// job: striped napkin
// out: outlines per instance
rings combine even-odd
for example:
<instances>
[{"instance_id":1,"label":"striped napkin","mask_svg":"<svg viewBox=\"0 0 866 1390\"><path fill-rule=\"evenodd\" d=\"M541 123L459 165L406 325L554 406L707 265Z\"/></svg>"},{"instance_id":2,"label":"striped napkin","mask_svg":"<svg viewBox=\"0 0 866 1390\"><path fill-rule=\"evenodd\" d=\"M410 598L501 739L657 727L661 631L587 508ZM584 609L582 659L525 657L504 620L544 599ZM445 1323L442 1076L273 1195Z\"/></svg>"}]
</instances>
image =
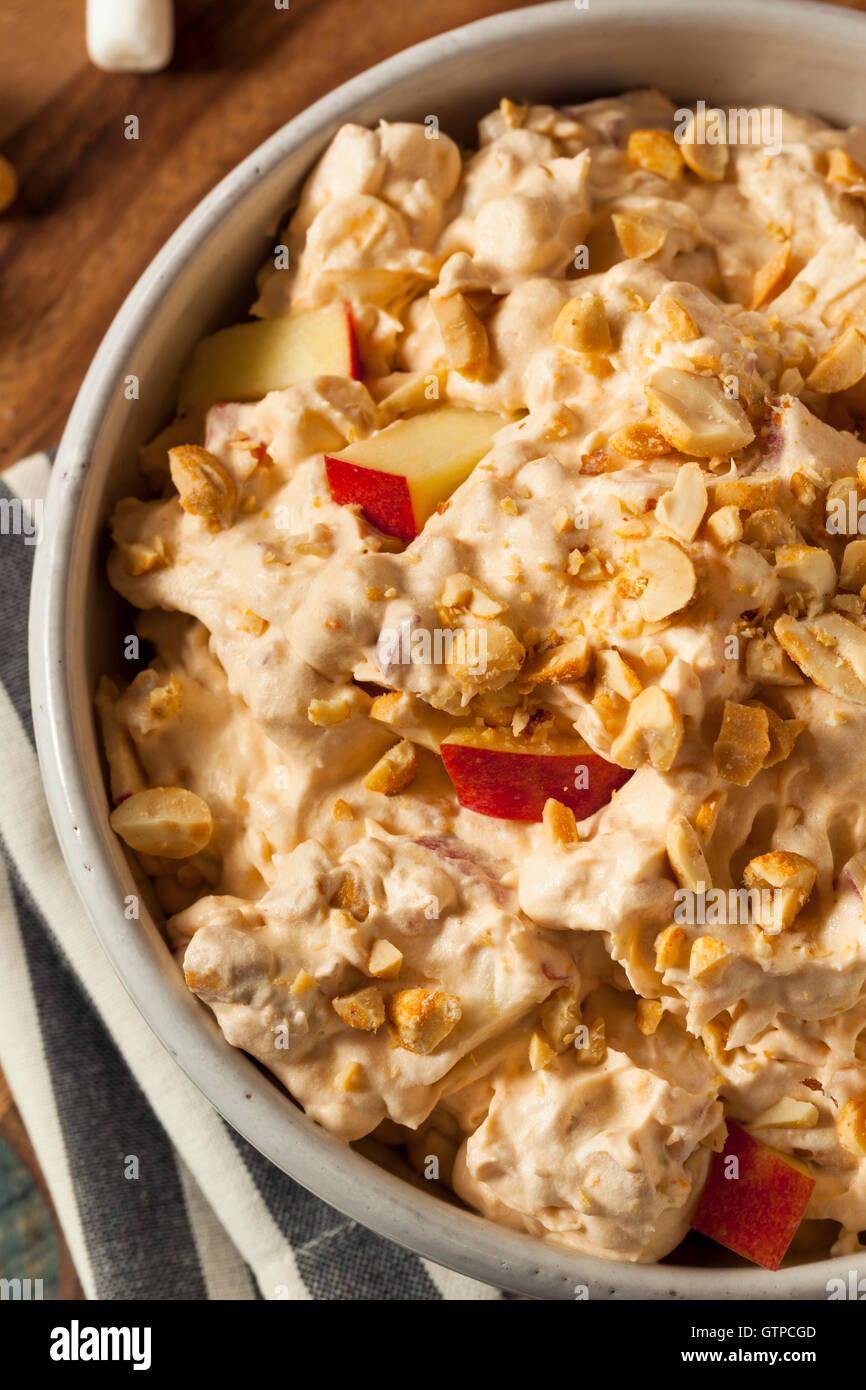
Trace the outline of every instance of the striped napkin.
<instances>
[{"instance_id":1,"label":"striped napkin","mask_svg":"<svg viewBox=\"0 0 866 1390\"><path fill-rule=\"evenodd\" d=\"M33 533L50 474L50 457L39 454L0 474L0 745L6 770L0 806L0 1060L42 1167L85 1293L92 1299L326 1299L500 1299L500 1291L428 1262L361 1227L302 1189L227 1126L151 1033L114 974L76 896L54 837L35 755L27 670L27 618L32 565L39 533Z\"/></svg>"}]
</instances>

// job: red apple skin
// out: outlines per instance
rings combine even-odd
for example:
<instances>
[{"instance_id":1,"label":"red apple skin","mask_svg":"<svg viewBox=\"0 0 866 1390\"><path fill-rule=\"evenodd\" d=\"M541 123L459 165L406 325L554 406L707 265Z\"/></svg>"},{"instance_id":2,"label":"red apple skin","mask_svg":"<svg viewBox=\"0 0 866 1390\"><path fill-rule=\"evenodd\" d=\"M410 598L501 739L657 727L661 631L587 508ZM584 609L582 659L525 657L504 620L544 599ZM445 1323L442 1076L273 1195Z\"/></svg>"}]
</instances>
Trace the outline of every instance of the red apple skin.
<instances>
[{"instance_id":1,"label":"red apple skin","mask_svg":"<svg viewBox=\"0 0 866 1390\"><path fill-rule=\"evenodd\" d=\"M528 822L541 822L545 802L552 797L570 807L578 820L585 819L609 802L614 792L634 774L589 751L572 754L540 754L476 747L465 744L444 742L441 747L444 764L462 806L485 816ZM586 766L589 786L575 788L576 769Z\"/></svg>"},{"instance_id":2,"label":"red apple skin","mask_svg":"<svg viewBox=\"0 0 866 1390\"><path fill-rule=\"evenodd\" d=\"M727 1139L723 1153L714 1155L707 1180L692 1221L692 1227L721 1245L770 1271L778 1270L804 1215L816 1182L735 1124L729 1122ZM739 1178L725 1178L725 1160L733 1155L739 1160Z\"/></svg>"},{"instance_id":3,"label":"red apple skin","mask_svg":"<svg viewBox=\"0 0 866 1390\"><path fill-rule=\"evenodd\" d=\"M360 380L362 376L362 369L356 329L350 305L345 303L349 341L350 361L350 375L353 379Z\"/></svg>"},{"instance_id":4,"label":"red apple skin","mask_svg":"<svg viewBox=\"0 0 866 1390\"><path fill-rule=\"evenodd\" d=\"M409 543L417 534L408 482L403 477L386 473L325 455L326 472L332 499L340 505L359 505L367 520L381 531Z\"/></svg>"}]
</instances>

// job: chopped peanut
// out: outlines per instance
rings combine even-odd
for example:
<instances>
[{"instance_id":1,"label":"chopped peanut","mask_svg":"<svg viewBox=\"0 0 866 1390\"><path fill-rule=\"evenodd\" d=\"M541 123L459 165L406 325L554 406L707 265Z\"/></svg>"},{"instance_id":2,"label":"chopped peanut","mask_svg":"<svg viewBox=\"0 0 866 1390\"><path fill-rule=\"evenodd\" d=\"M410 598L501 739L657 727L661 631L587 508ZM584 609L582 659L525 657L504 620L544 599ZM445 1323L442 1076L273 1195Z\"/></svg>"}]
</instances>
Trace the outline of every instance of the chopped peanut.
<instances>
[{"instance_id":1,"label":"chopped peanut","mask_svg":"<svg viewBox=\"0 0 866 1390\"><path fill-rule=\"evenodd\" d=\"M310 973L303 969L297 972L291 983L290 988L291 993L303 993L314 987L316 983L314 978Z\"/></svg>"},{"instance_id":2,"label":"chopped peanut","mask_svg":"<svg viewBox=\"0 0 866 1390\"><path fill-rule=\"evenodd\" d=\"M857 626L837 613L824 613L803 623L784 614L774 623L774 633L781 645L796 664L814 683L830 693L859 704L866 704L866 634Z\"/></svg>"},{"instance_id":3,"label":"chopped peanut","mask_svg":"<svg viewBox=\"0 0 866 1390\"><path fill-rule=\"evenodd\" d=\"M603 354L611 352L612 342L604 302L597 293L576 297L567 302L560 311L553 328L553 339L559 345L577 353Z\"/></svg>"},{"instance_id":4,"label":"chopped peanut","mask_svg":"<svg viewBox=\"0 0 866 1390\"><path fill-rule=\"evenodd\" d=\"M680 342L691 342L700 336L700 331L689 313L679 300L670 295L666 295L661 299L668 326L675 341Z\"/></svg>"},{"instance_id":5,"label":"chopped peanut","mask_svg":"<svg viewBox=\"0 0 866 1390\"><path fill-rule=\"evenodd\" d=\"M307 719L314 725L318 727L331 727L343 722L350 717L351 709L347 696L336 696L329 699L314 699L310 701L307 711Z\"/></svg>"},{"instance_id":6,"label":"chopped peanut","mask_svg":"<svg viewBox=\"0 0 866 1390\"><path fill-rule=\"evenodd\" d=\"M628 215L613 213L612 218L614 229L626 258L648 260L662 249L667 238L667 229L663 224L641 214L632 214Z\"/></svg>"},{"instance_id":7,"label":"chopped peanut","mask_svg":"<svg viewBox=\"0 0 866 1390\"><path fill-rule=\"evenodd\" d=\"M837 1122L837 1129L841 1145L850 1153L859 1158L866 1157L866 1094L848 1101L844 1106Z\"/></svg>"},{"instance_id":8,"label":"chopped peanut","mask_svg":"<svg viewBox=\"0 0 866 1390\"><path fill-rule=\"evenodd\" d=\"M109 768L111 796L115 804L123 802L128 797L145 789L144 775L138 760L129 731L119 718L115 707L119 694L117 687L114 682L103 676L100 680L96 693L95 702L100 721L104 749Z\"/></svg>"},{"instance_id":9,"label":"chopped peanut","mask_svg":"<svg viewBox=\"0 0 866 1390\"><path fill-rule=\"evenodd\" d=\"M130 848L139 852L175 859L186 858L204 848L210 840L213 828L213 820L207 803L194 793L180 787L156 787L129 795L110 815L110 825Z\"/></svg>"},{"instance_id":10,"label":"chopped peanut","mask_svg":"<svg viewBox=\"0 0 866 1390\"><path fill-rule=\"evenodd\" d=\"M493 598L480 583L467 574L453 572L446 580L439 599L438 607L441 615L451 616L456 613L468 613L477 618L495 618L505 611L506 605Z\"/></svg>"},{"instance_id":11,"label":"chopped peanut","mask_svg":"<svg viewBox=\"0 0 866 1390\"><path fill-rule=\"evenodd\" d=\"M472 628L460 629L455 632L452 648L446 659L446 668L453 677L463 683L491 684L502 676L521 669L525 654L525 649L508 625L492 621L482 629Z\"/></svg>"},{"instance_id":12,"label":"chopped peanut","mask_svg":"<svg viewBox=\"0 0 866 1390\"><path fill-rule=\"evenodd\" d=\"M705 180L716 182L723 181L729 160L729 149L725 143L707 143L707 111L693 112L685 128L680 145L681 152L686 163L692 171Z\"/></svg>"},{"instance_id":13,"label":"chopped peanut","mask_svg":"<svg viewBox=\"0 0 866 1390\"><path fill-rule=\"evenodd\" d=\"M560 846L577 842L578 838L575 815L572 809L554 798L548 798L543 806L542 822L547 833L554 843Z\"/></svg>"},{"instance_id":14,"label":"chopped peanut","mask_svg":"<svg viewBox=\"0 0 866 1390\"><path fill-rule=\"evenodd\" d=\"M403 691L392 691L375 698L368 711L368 717L389 726L397 733L414 743L438 753L442 740L453 730L454 722L451 717L438 710L434 710L413 694Z\"/></svg>"},{"instance_id":15,"label":"chopped peanut","mask_svg":"<svg viewBox=\"0 0 866 1390\"><path fill-rule=\"evenodd\" d=\"M729 781L741 786L749 785L763 765L770 750L770 743L767 712L763 709L726 700L720 732L712 749L720 775Z\"/></svg>"},{"instance_id":16,"label":"chopped peanut","mask_svg":"<svg viewBox=\"0 0 866 1390\"><path fill-rule=\"evenodd\" d=\"M843 148L832 148L828 153L827 180L847 185L866 182L866 172Z\"/></svg>"},{"instance_id":17,"label":"chopped peanut","mask_svg":"<svg viewBox=\"0 0 866 1390\"><path fill-rule=\"evenodd\" d=\"M791 243L786 241L773 254L756 273L753 283L751 308L757 309L778 293L786 277L789 268L791 256Z\"/></svg>"},{"instance_id":18,"label":"chopped peanut","mask_svg":"<svg viewBox=\"0 0 866 1390\"><path fill-rule=\"evenodd\" d=\"M707 936L701 936L696 939L692 946L689 959L689 973L693 979L705 982L719 973L726 963L730 953L727 947L717 939Z\"/></svg>"},{"instance_id":19,"label":"chopped peanut","mask_svg":"<svg viewBox=\"0 0 866 1390\"><path fill-rule=\"evenodd\" d=\"M605 1019L599 1016L590 1021L587 1027L588 1039L586 1046L575 1046L576 1060L579 1066L592 1066L597 1065L604 1061L607 1049Z\"/></svg>"},{"instance_id":20,"label":"chopped peanut","mask_svg":"<svg viewBox=\"0 0 866 1390\"><path fill-rule=\"evenodd\" d=\"M626 458L640 460L663 456L670 452L670 445L657 426L649 421L624 426L609 438L609 447Z\"/></svg>"},{"instance_id":21,"label":"chopped peanut","mask_svg":"<svg viewBox=\"0 0 866 1390\"><path fill-rule=\"evenodd\" d=\"M401 1046L410 1051L424 1055L432 1053L457 1025L462 1017L462 1008L459 998L439 990L416 988L400 991L392 996L388 1004L388 1016L395 1030Z\"/></svg>"},{"instance_id":22,"label":"chopped peanut","mask_svg":"<svg viewBox=\"0 0 866 1390\"><path fill-rule=\"evenodd\" d=\"M843 555L840 570L839 587L843 590L859 594L866 583L866 539L857 539L847 542Z\"/></svg>"},{"instance_id":23,"label":"chopped peanut","mask_svg":"<svg viewBox=\"0 0 866 1390\"><path fill-rule=\"evenodd\" d=\"M167 567L171 562L170 553L161 536L154 536L149 545L141 542L124 543L119 546L125 571L130 575L136 577L154 570Z\"/></svg>"},{"instance_id":24,"label":"chopped peanut","mask_svg":"<svg viewBox=\"0 0 866 1390\"><path fill-rule=\"evenodd\" d=\"M557 1054L543 1037L536 1032L532 1034L529 1046L529 1058L530 1066L533 1071L543 1070L555 1060Z\"/></svg>"},{"instance_id":25,"label":"chopped peanut","mask_svg":"<svg viewBox=\"0 0 866 1390\"><path fill-rule=\"evenodd\" d=\"M763 767L770 767L785 760L792 752L798 737L806 726L802 721L794 719L784 720L769 706L757 700L752 700L747 703L753 707L763 710L768 720L768 734L770 742L770 749L764 760Z\"/></svg>"},{"instance_id":26,"label":"chopped peanut","mask_svg":"<svg viewBox=\"0 0 866 1390\"><path fill-rule=\"evenodd\" d=\"M775 638L768 634L750 639L745 650L745 669L747 677L752 681L759 684L782 686L795 686L803 683L802 675Z\"/></svg>"},{"instance_id":27,"label":"chopped peanut","mask_svg":"<svg viewBox=\"0 0 866 1390\"><path fill-rule=\"evenodd\" d=\"M558 1052L562 1052L574 1042L577 1029L581 1023L581 1010L573 990L567 986L562 986L552 993L542 1005L540 1014L543 1030L552 1047Z\"/></svg>"},{"instance_id":28,"label":"chopped peanut","mask_svg":"<svg viewBox=\"0 0 866 1390\"><path fill-rule=\"evenodd\" d=\"M723 1012L706 1023L701 1030L700 1037L708 1054L719 1064L724 1064L730 1030L730 1020L728 1015Z\"/></svg>"},{"instance_id":29,"label":"chopped peanut","mask_svg":"<svg viewBox=\"0 0 866 1390\"><path fill-rule=\"evenodd\" d=\"M705 843L712 834L718 814L724 801L725 792L717 791L712 793L701 803L695 814L695 828Z\"/></svg>"},{"instance_id":30,"label":"chopped peanut","mask_svg":"<svg viewBox=\"0 0 866 1390\"><path fill-rule=\"evenodd\" d=\"M352 1028L374 1032L381 1026L385 1018L384 1002L381 994L376 987L370 986L356 991L352 994L336 997L331 1000L332 1007L339 1017Z\"/></svg>"},{"instance_id":31,"label":"chopped peanut","mask_svg":"<svg viewBox=\"0 0 866 1390\"><path fill-rule=\"evenodd\" d=\"M696 575L690 559L676 543L662 538L652 538L641 543L637 549L637 561L640 575L648 581L638 600L641 615L647 622L657 622L683 609L693 598L696 586Z\"/></svg>"},{"instance_id":32,"label":"chopped peanut","mask_svg":"<svg viewBox=\"0 0 866 1390\"><path fill-rule=\"evenodd\" d=\"M671 925L663 930L656 938L655 945L656 969L662 973L669 968L676 968L681 964L683 948L687 940L687 934L683 927L676 925Z\"/></svg>"},{"instance_id":33,"label":"chopped peanut","mask_svg":"<svg viewBox=\"0 0 866 1390\"><path fill-rule=\"evenodd\" d=\"M269 621L247 608L244 615L245 620L242 626L242 630L246 631L257 637L263 636L270 626Z\"/></svg>"},{"instance_id":34,"label":"chopped peanut","mask_svg":"<svg viewBox=\"0 0 866 1390\"><path fill-rule=\"evenodd\" d=\"M703 519L707 504L707 491L702 470L696 462L682 464L678 470L674 487L659 498L655 512L655 519L668 529L673 531L683 540L690 541L694 538Z\"/></svg>"},{"instance_id":35,"label":"chopped peanut","mask_svg":"<svg viewBox=\"0 0 866 1390\"><path fill-rule=\"evenodd\" d=\"M630 133L627 146L627 154L629 159L643 169L670 180L676 179L683 171L684 163L682 154L671 132L649 129L637 129Z\"/></svg>"},{"instance_id":36,"label":"chopped peanut","mask_svg":"<svg viewBox=\"0 0 866 1390\"><path fill-rule=\"evenodd\" d=\"M345 873L342 878L333 897L334 906L338 909L351 915L356 921L363 922L368 916L370 904L365 894L363 886L351 873Z\"/></svg>"},{"instance_id":37,"label":"chopped peanut","mask_svg":"<svg viewBox=\"0 0 866 1390\"><path fill-rule=\"evenodd\" d=\"M514 102L508 98L501 98L499 105L499 110L508 126L513 129L522 127L526 119L527 113L527 106Z\"/></svg>"},{"instance_id":38,"label":"chopped peanut","mask_svg":"<svg viewBox=\"0 0 866 1390\"><path fill-rule=\"evenodd\" d=\"M349 1063L334 1076L333 1085L336 1090L347 1093L360 1091L364 1089L364 1075L362 1066L359 1062L355 1061Z\"/></svg>"},{"instance_id":39,"label":"chopped peanut","mask_svg":"<svg viewBox=\"0 0 866 1390\"><path fill-rule=\"evenodd\" d=\"M154 714L160 718L166 719L175 718L180 713L183 697L182 688L176 676L173 673L165 684L154 687L150 692L148 698L149 707Z\"/></svg>"},{"instance_id":40,"label":"chopped peanut","mask_svg":"<svg viewBox=\"0 0 866 1390\"><path fill-rule=\"evenodd\" d=\"M652 1036L657 1030L663 1015L663 1005L661 1001L642 998L638 998L636 1007L637 1025L640 1032L647 1036Z\"/></svg>"},{"instance_id":41,"label":"chopped peanut","mask_svg":"<svg viewBox=\"0 0 866 1390\"><path fill-rule=\"evenodd\" d=\"M770 560L778 547L796 544L799 540L798 532L788 517L775 507L760 507L745 518L743 525L743 532L746 543L765 553L765 558Z\"/></svg>"},{"instance_id":42,"label":"chopped peanut","mask_svg":"<svg viewBox=\"0 0 866 1390\"><path fill-rule=\"evenodd\" d=\"M778 478L750 475L742 478L722 478L717 481L714 491L715 506L722 507L730 505L742 510L752 512L772 506L778 490Z\"/></svg>"},{"instance_id":43,"label":"chopped peanut","mask_svg":"<svg viewBox=\"0 0 866 1390\"><path fill-rule=\"evenodd\" d=\"M644 390L652 413L661 432L675 450L701 458L736 452L754 439L754 431L738 401L727 397L719 380L713 376L703 376L669 367L655 368Z\"/></svg>"},{"instance_id":44,"label":"chopped peanut","mask_svg":"<svg viewBox=\"0 0 866 1390\"><path fill-rule=\"evenodd\" d=\"M672 766L681 747L684 734L682 718L676 706L668 694L656 686L649 686L630 705L623 732L612 743L610 753L613 760L623 767L637 768L647 762L658 771L668 771Z\"/></svg>"},{"instance_id":45,"label":"chopped peanut","mask_svg":"<svg viewBox=\"0 0 866 1390\"><path fill-rule=\"evenodd\" d=\"M711 877L702 846L695 830L685 816L678 815L670 823L666 837L666 849L669 861L680 887L694 891L702 883L707 890L712 886Z\"/></svg>"},{"instance_id":46,"label":"chopped peanut","mask_svg":"<svg viewBox=\"0 0 866 1390\"><path fill-rule=\"evenodd\" d=\"M629 702L636 698L644 688L638 676L617 650L602 648L596 653L595 676L597 685Z\"/></svg>"},{"instance_id":47,"label":"chopped peanut","mask_svg":"<svg viewBox=\"0 0 866 1390\"><path fill-rule=\"evenodd\" d=\"M743 882L747 889L759 889L763 900L765 890L772 890L772 904L767 912L762 901L759 919L762 929L769 934L776 934L788 928L794 921L811 894L817 877L816 867L805 857L790 851L774 851L750 860L744 871Z\"/></svg>"},{"instance_id":48,"label":"chopped peanut","mask_svg":"<svg viewBox=\"0 0 866 1390\"><path fill-rule=\"evenodd\" d=\"M385 938L378 938L373 944L368 961L367 971L376 978L394 979L398 975L402 967L403 955L400 950Z\"/></svg>"},{"instance_id":49,"label":"chopped peanut","mask_svg":"<svg viewBox=\"0 0 866 1390\"><path fill-rule=\"evenodd\" d=\"M521 670L520 683L529 682L533 685L547 683L559 684L578 680L584 676L588 669L591 653L591 648L586 638L579 636L547 651L530 663L526 663Z\"/></svg>"},{"instance_id":50,"label":"chopped peanut","mask_svg":"<svg viewBox=\"0 0 866 1390\"><path fill-rule=\"evenodd\" d=\"M219 459L207 450L198 446L183 445L168 450L171 476L179 495L180 504L188 514L204 518L223 527L230 525L237 500L237 489L233 479Z\"/></svg>"},{"instance_id":51,"label":"chopped peanut","mask_svg":"<svg viewBox=\"0 0 866 1390\"><path fill-rule=\"evenodd\" d=\"M479 379L485 372L489 355L489 343L486 328L465 297L459 293L443 298L432 296L430 300L431 309L439 327L449 364L458 373L470 379Z\"/></svg>"},{"instance_id":52,"label":"chopped peanut","mask_svg":"<svg viewBox=\"0 0 866 1390\"><path fill-rule=\"evenodd\" d=\"M778 546L775 551L776 572L786 593L808 591L816 597L822 605L835 593L837 578L834 563L829 553L822 548L802 545Z\"/></svg>"},{"instance_id":53,"label":"chopped peanut","mask_svg":"<svg viewBox=\"0 0 866 1390\"><path fill-rule=\"evenodd\" d=\"M714 542L720 546L727 547L739 542L743 536L743 528L738 509L731 505L720 507L709 516L706 523L706 529Z\"/></svg>"},{"instance_id":54,"label":"chopped peanut","mask_svg":"<svg viewBox=\"0 0 866 1390\"><path fill-rule=\"evenodd\" d=\"M849 326L834 345L819 359L806 379L805 385L810 390L823 394L828 394L846 390L861 380L866 373L866 339L854 326Z\"/></svg>"},{"instance_id":55,"label":"chopped peanut","mask_svg":"<svg viewBox=\"0 0 866 1390\"><path fill-rule=\"evenodd\" d=\"M368 790L388 796L392 796L403 790L414 778L417 768L417 757L415 746L407 740L403 740L386 752L373 767L364 779L364 786Z\"/></svg>"}]
</instances>

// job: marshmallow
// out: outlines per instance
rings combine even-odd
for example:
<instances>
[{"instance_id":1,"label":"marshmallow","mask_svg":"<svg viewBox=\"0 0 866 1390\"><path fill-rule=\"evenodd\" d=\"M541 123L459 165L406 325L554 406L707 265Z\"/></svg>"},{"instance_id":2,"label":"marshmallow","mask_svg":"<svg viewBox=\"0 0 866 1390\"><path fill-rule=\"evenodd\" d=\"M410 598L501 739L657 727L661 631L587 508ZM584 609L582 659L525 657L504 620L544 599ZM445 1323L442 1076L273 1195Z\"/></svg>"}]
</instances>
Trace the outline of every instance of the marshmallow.
<instances>
[{"instance_id":1,"label":"marshmallow","mask_svg":"<svg viewBox=\"0 0 866 1390\"><path fill-rule=\"evenodd\" d=\"M87 47L91 61L104 71L146 73L155 72L165 67L171 59L174 37L173 0L87 0Z\"/></svg>"}]
</instances>

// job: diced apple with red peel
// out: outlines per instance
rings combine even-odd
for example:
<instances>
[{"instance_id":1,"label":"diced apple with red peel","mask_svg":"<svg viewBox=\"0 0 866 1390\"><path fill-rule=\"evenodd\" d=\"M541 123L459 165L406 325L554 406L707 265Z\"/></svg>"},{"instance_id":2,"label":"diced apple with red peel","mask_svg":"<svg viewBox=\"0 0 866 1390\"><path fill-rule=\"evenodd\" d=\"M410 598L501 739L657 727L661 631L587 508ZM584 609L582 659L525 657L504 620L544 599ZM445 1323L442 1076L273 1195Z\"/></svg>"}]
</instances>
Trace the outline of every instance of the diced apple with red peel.
<instances>
[{"instance_id":1,"label":"diced apple with red peel","mask_svg":"<svg viewBox=\"0 0 866 1390\"><path fill-rule=\"evenodd\" d=\"M762 1144L730 1121L724 1152L715 1155L692 1222L692 1227L730 1250L771 1271L778 1269L805 1214L816 1182L795 1161Z\"/></svg>"},{"instance_id":2,"label":"diced apple with red peel","mask_svg":"<svg viewBox=\"0 0 866 1390\"><path fill-rule=\"evenodd\" d=\"M226 328L198 342L180 383L180 406L181 412L219 402L259 400L272 390L283 389L319 375L359 377L360 371L357 345L350 307L341 301L318 309L300 310L278 318L258 320Z\"/></svg>"},{"instance_id":3,"label":"diced apple with red peel","mask_svg":"<svg viewBox=\"0 0 866 1390\"><path fill-rule=\"evenodd\" d=\"M341 505L359 505L370 523L382 531L408 542L418 534L431 514L466 479L489 448L494 434L508 422L501 415L444 405L436 410L399 420L366 439L350 445L338 455L325 455L326 470L332 498Z\"/></svg>"},{"instance_id":4,"label":"diced apple with red peel","mask_svg":"<svg viewBox=\"0 0 866 1390\"><path fill-rule=\"evenodd\" d=\"M586 819L607 804L615 791L633 775L631 771L610 763L585 745L576 745L573 751L566 752L522 750L495 745L483 736L467 730L453 733L440 745L443 762L463 807L489 817L529 822L541 822L545 802L551 797L571 808L577 820Z\"/></svg>"},{"instance_id":5,"label":"diced apple with red peel","mask_svg":"<svg viewBox=\"0 0 866 1390\"><path fill-rule=\"evenodd\" d=\"M379 530L408 543L418 534L410 491L405 477L397 477L327 455L325 459L327 477L332 500L340 505L359 505L367 520Z\"/></svg>"}]
</instances>

